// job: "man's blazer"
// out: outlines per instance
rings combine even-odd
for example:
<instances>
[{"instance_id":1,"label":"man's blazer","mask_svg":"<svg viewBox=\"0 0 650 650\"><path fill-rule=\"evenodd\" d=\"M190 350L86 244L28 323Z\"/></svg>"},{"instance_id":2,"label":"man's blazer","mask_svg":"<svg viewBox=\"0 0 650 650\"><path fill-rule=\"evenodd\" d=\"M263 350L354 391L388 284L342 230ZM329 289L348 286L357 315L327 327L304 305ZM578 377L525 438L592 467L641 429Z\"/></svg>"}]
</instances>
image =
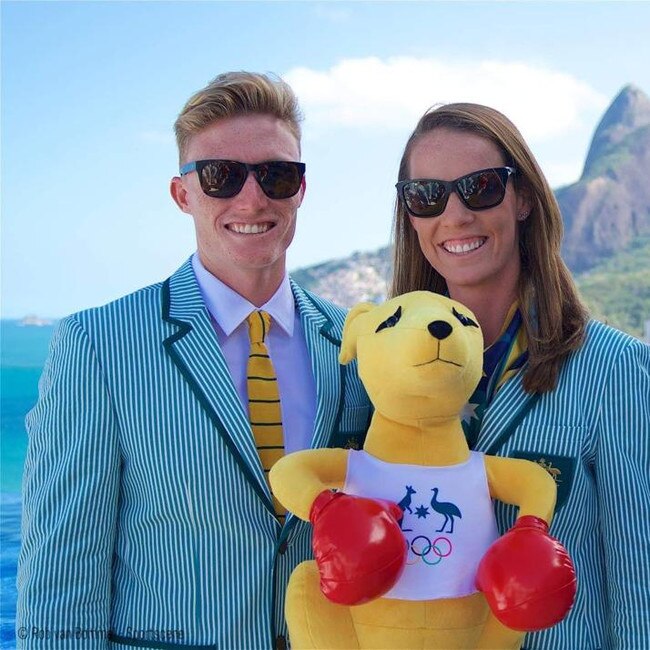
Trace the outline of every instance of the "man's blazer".
<instances>
[{"instance_id":1,"label":"man's blazer","mask_svg":"<svg viewBox=\"0 0 650 650\"><path fill-rule=\"evenodd\" d=\"M111 645L165 648L172 644L226 648L268 648L282 643L285 632L283 605L285 587L292 568L310 555L310 526L290 515L283 527L278 523L246 414L234 386L189 261L168 279L102 307L79 313L60 321L41 380L39 402L28 416L29 445L24 476L23 544L19 561L17 631L25 647L47 647L46 638L60 638L55 647L106 647L107 635ZM291 284L310 352L317 393L313 446L361 447L371 413L368 398L357 376L356 365L340 366L338 360L345 311Z\"/></svg>"},{"instance_id":2,"label":"man's blazer","mask_svg":"<svg viewBox=\"0 0 650 650\"><path fill-rule=\"evenodd\" d=\"M556 390L537 396L528 395L523 390L520 376L505 383L486 412L476 448L486 453L528 459L542 464L557 481L558 498L550 533L565 544L576 565L578 590L574 607L564 621L548 630L526 636L523 648L531 650L615 650L650 648L650 358L650 346L611 327L593 321L588 324L585 344L564 363ZM502 532L513 524L516 513L514 508L497 504L497 518Z\"/></svg>"}]
</instances>

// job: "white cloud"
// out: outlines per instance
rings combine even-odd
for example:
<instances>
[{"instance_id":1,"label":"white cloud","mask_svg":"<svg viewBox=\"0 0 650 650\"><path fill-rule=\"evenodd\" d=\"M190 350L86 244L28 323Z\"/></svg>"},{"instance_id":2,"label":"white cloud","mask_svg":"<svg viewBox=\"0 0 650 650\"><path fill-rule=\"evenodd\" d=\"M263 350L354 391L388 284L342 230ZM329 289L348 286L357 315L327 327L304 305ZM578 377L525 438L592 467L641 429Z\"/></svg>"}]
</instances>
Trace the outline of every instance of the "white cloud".
<instances>
[{"instance_id":1,"label":"white cloud","mask_svg":"<svg viewBox=\"0 0 650 650\"><path fill-rule=\"evenodd\" d=\"M411 129L425 110L434 104L461 101L477 102L493 106L509 116L530 142L542 142L581 127L585 113L591 116L601 113L609 101L586 83L566 73L523 62L498 61L494 60L451 62L433 58L404 57L382 59L371 57L343 60L324 72L303 67L293 68L282 76L296 90L310 129L339 125L356 128Z\"/></svg>"}]
</instances>

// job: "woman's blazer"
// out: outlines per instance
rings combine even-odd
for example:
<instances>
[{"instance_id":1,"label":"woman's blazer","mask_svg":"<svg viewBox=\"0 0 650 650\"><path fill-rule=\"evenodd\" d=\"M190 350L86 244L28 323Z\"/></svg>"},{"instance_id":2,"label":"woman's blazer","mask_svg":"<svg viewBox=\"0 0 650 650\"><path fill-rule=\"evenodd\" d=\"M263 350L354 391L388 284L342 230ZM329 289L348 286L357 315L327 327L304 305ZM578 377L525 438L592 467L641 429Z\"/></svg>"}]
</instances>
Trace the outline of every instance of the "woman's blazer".
<instances>
[{"instance_id":1,"label":"woman's blazer","mask_svg":"<svg viewBox=\"0 0 650 650\"><path fill-rule=\"evenodd\" d=\"M520 376L505 384L487 410L476 448L487 453L534 460L546 468L557 481L558 500L550 532L567 546L577 569L578 591L574 607L565 620L552 629L527 636L523 647L531 650L637 649L650 647L650 465L650 345L593 320L588 324L585 344L564 363L556 390L536 397L523 392ZM513 525L515 509L501 505L496 508L502 531Z\"/></svg>"}]
</instances>

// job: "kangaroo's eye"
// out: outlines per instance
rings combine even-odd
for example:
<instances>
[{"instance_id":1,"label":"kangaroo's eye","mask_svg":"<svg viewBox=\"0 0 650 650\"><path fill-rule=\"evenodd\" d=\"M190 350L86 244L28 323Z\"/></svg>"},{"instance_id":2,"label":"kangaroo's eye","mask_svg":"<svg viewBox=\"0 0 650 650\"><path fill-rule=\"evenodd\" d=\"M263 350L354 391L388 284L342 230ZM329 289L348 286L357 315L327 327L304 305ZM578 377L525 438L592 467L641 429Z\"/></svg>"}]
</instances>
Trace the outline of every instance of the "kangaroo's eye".
<instances>
[{"instance_id":1,"label":"kangaroo's eye","mask_svg":"<svg viewBox=\"0 0 650 650\"><path fill-rule=\"evenodd\" d=\"M461 323L464 326L478 327L478 324L471 318L460 313L454 308L452 308L452 313Z\"/></svg>"},{"instance_id":2,"label":"kangaroo's eye","mask_svg":"<svg viewBox=\"0 0 650 650\"><path fill-rule=\"evenodd\" d=\"M402 311L400 305L394 314L380 324L377 328L376 333L384 329L393 327L397 324L401 317Z\"/></svg>"}]
</instances>

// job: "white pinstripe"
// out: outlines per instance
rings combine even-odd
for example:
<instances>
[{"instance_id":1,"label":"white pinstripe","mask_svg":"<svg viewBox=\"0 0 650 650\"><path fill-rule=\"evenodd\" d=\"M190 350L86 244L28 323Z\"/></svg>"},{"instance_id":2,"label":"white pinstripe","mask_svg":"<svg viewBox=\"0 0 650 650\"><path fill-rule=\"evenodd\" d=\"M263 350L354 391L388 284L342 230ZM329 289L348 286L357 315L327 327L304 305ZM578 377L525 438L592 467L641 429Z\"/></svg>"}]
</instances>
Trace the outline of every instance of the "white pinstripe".
<instances>
[{"instance_id":1,"label":"white pinstripe","mask_svg":"<svg viewBox=\"0 0 650 650\"><path fill-rule=\"evenodd\" d=\"M519 452L531 452L542 457L552 454L575 459L575 473L567 501L556 513L551 530L567 547L575 562L579 586L575 605L567 618L553 629L527 636L524 647L533 650L579 650L600 648L604 650L641 650L650 648L650 414L650 346L597 322L590 322L586 344L563 366L558 389L541 397L510 438L498 448L498 455L515 455ZM485 450L495 443L513 415L526 400L518 377L505 385L487 411L477 450ZM502 531L510 526L514 517L513 508L499 505L496 514Z\"/></svg>"},{"instance_id":2,"label":"white pinstripe","mask_svg":"<svg viewBox=\"0 0 650 650\"><path fill-rule=\"evenodd\" d=\"M221 648L270 648L272 623L284 635L283 594L291 569L311 554L309 527L289 517L287 551L276 558L277 581L272 585L273 551L281 529L259 494L268 491L246 417L233 386L188 261L171 279L167 321L160 319L164 285L154 285L108 305L71 316L59 323L41 383L39 401L28 417L29 444L24 481L23 545L19 561L17 627L60 629L113 629L118 635L129 636L128 629L182 630L184 644L216 644ZM319 403L313 444L327 444L336 424L343 432L364 429L370 413L367 398L354 370L346 370L343 396L337 354L345 312L292 286L312 356ZM216 416L231 435L250 474L247 479L215 425ZM28 638L23 647L46 648L49 644ZM55 647L92 647L71 641ZM274 590L279 596L273 612L270 600ZM98 640L93 647L106 647Z\"/></svg>"}]
</instances>

